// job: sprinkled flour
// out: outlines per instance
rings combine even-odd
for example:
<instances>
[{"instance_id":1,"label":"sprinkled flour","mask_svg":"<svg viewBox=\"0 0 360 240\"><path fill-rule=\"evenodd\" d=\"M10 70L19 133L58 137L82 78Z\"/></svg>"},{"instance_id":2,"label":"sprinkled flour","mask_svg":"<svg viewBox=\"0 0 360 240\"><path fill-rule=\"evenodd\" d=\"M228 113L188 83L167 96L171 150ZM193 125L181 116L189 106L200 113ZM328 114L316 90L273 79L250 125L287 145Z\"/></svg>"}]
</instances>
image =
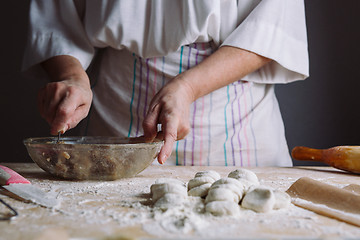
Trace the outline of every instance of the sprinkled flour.
<instances>
[{"instance_id":1,"label":"sprinkled flour","mask_svg":"<svg viewBox=\"0 0 360 240\"><path fill-rule=\"evenodd\" d=\"M192 197L184 204L165 211L152 207L150 196L150 187L157 177L156 172L150 172L151 178L144 174L134 178L108 182L88 181L79 182L52 180L43 180L31 179L32 183L60 199L60 205L55 209L48 209L14 200L6 196L2 198L18 210L19 216L8 222L0 222L0 239L9 239L5 236L15 236L11 239L21 239L22 234L26 233L29 239L45 229L54 228L66 229L67 233L72 237L95 237L108 236L116 234L128 234L146 238L186 238L190 237L205 238L294 238L308 239L329 237L354 238L360 236L360 228L325 217L293 205L286 209L274 210L268 213L256 213L250 210L242 209L239 216L216 217L204 212L204 203L200 198ZM265 180L259 177L261 183L278 189L285 190L296 180L297 176L283 175L279 174L277 178L272 173L272 177ZM188 181L196 170L179 180ZM176 177L175 172L172 176L170 168L166 177ZM177 173L182 175L180 167Z\"/></svg>"}]
</instances>

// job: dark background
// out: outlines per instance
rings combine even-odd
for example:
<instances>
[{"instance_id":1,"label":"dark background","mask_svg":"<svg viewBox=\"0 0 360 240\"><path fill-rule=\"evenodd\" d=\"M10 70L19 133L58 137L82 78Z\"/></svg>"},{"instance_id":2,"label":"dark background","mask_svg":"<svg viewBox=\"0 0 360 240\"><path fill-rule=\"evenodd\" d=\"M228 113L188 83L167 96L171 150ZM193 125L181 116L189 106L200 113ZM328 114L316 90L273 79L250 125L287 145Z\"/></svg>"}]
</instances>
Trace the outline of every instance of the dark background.
<instances>
[{"instance_id":1,"label":"dark background","mask_svg":"<svg viewBox=\"0 0 360 240\"><path fill-rule=\"evenodd\" d=\"M289 148L300 145L318 148L327 148L338 145L360 145L360 101L358 92L360 88L360 62L359 58L360 48L360 0L305 0L308 32L310 64L310 76L307 80L284 85L277 85L276 90L285 124ZM0 96L0 107L1 111L0 126L1 162L31 162L22 143L23 138L46 136L50 135L47 123L39 116L36 106L36 98L37 90L45 83L40 81L31 81L20 74L23 51L26 39L28 1L3 1L0 10L0 24L1 28L0 49L1 54L0 63L0 75L1 79ZM71 130L68 134L75 135L77 130ZM305 163L294 161L295 166Z\"/></svg>"}]
</instances>

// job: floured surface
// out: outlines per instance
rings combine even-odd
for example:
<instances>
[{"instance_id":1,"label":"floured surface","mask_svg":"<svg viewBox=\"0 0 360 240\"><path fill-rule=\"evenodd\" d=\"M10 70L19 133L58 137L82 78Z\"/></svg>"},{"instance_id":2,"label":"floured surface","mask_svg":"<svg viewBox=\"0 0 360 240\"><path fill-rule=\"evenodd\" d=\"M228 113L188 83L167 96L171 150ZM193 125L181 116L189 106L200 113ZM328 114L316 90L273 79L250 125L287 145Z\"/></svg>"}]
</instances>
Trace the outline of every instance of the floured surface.
<instances>
[{"instance_id":1,"label":"floured surface","mask_svg":"<svg viewBox=\"0 0 360 240\"><path fill-rule=\"evenodd\" d=\"M3 164L17 171L37 186L57 197L61 205L56 209L46 209L33 204L27 204L2 195L0 197L10 204L19 212L19 216L8 222L0 221L0 239L34 239L45 233L59 237L59 231L72 238L89 237L126 236L145 239L150 238L201 238L205 239L214 238L294 238L309 239L329 237L354 238L360 236L360 228L325 217L292 205L288 209L275 210L268 213L256 213L250 210L241 209L241 216L223 217L215 217L203 212L203 203L197 198L192 198L185 204L177 208L173 208L165 212L152 208L149 198L150 186L159 178L172 178L187 182L194 177L196 172L204 170L215 170L223 177L236 168L228 167L186 167L152 166L134 178L112 181L66 181L55 179L45 173L33 164ZM288 189L291 184L301 177L307 176L319 181L323 181L334 186L342 187L352 184L360 184L360 177L329 168L304 168L255 168L249 169L257 174L261 184L284 191Z\"/></svg>"}]
</instances>

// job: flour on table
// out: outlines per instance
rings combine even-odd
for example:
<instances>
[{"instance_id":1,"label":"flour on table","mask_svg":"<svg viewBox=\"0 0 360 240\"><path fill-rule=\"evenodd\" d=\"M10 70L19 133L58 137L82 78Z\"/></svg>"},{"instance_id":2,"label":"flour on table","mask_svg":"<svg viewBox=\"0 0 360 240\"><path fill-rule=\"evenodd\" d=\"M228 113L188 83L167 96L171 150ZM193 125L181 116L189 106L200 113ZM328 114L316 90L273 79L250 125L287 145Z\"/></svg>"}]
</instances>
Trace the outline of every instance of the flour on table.
<instances>
[{"instance_id":1,"label":"flour on table","mask_svg":"<svg viewBox=\"0 0 360 240\"><path fill-rule=\"evenodd\" d=\"M96 238L92 234L97 232L99 238L118 233L113 229L141 228L145 233L161 239L195 238L200 239L236 239L243 237L259 239L291 239L297 236L302 239L317 239L330 236L334 239L344 238L357 239L360 234L360 228L356 227L330 219L326 220L326 225L321 225L325 218L305 209L289 204L288 207L266 213L260 213L240 207L240 213L236 216L231 215L215 216L205 210L205 199L200 197L187 196L184 202L166 210L153 206L149 188L155 181L151 178L146 178L140 176L131 179L101 182L87 181L65 181L41 180L33 179L31 183L41 188L46 192L58 197L62 205L57 209L42 208L32 204L25 204L20 201L13 200L4 196L5 200L19 212L19 216L14 218L1 229L0 239L7 240L10 232L15 228L20 232L25 232L29 235L38 233L49 227L66 227L72 237L85 236ZM282 177L278 175L275 180L267 180L266 184L281 189L287 188L287 183L297 179L293 177ZM35 225L28 223L27 219L29 215L35 223L43 221L44 215L51 216L50 221L43 225L39 224ZM155 183L162 183L168 181L169 179L160 179ZM325 182L328 178L317 179ZM261 178L261 186L266 182ZM171 177L170 180L180 181ZM266 229L260 233L259 229ZM284 235L285 231L290 235Z\"/></svg>"}]
</instances>

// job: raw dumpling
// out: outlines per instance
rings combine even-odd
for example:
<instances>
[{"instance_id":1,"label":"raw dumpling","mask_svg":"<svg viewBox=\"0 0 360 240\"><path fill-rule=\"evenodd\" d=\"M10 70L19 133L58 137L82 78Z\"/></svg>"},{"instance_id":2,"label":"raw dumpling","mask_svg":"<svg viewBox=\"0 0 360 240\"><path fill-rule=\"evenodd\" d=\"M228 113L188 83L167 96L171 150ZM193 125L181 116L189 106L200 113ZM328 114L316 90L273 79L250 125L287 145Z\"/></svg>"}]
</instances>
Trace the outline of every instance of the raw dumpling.
<instances>
[{"instance_id":1,"label":"raw dumpling","mask_svg":"<svg viewBox=\"0 0 360 240\"><path fill-rule=\"evenodd\" d=\"M195 174L195 177L188 182L188 196L206 197L207 194L210 187L212 183L219 179L220 179L220 175L216 172L211 170L207 171L202 171Z\"/></svg>"},{"instance_id":2,"label":"raw dumpling","mask_svg":"<svg viewBox=\"0 0 360 240\"><path fill-rule=\"evenodd\" d=\"M268 212L272 210L274 208L275 204L275 196L273 192L270 188L263 186L259 186L252 189L248 192L247 192L242 201L241 206L248 209L258 212Z\"/></svg>"},{"instance_id":3,"label":"raw dumpling","mask_svg":"<svg viewBox=\"0 0 360 240\"><path fill-rule=\"evenodd\" d=\"M259 181L258 178L255 173L249 170L245 169L238 169L229 173L228 176L230 178L234 178L240 181L245 186L246 190L247 190L254 186L258 186L259 185Z\"/></svg>"},{"instance_id":4,"label":"raw dumpling","mask_svg":"<svg viewBox=\"0 0 360 240\"><path fill-rule=\"evenodd\" d=\"M155 207L158 207L164 210L166 210L171 207L180 205L186 200L187 196L187 192L185 184L178 180L172 179L160 179L162 180L158 180L150 187L151 191L152 201Z\"/></svg>"},{"instance_id":5,"label":"raw dumpling","mask_svg":"<svg viewBox=\"0 0 360 240\"><path fill-rule=\"evenodd\" d=\"M205 200L206 206L205 208L207 212L217 216L226 215L235 215L239 214L240 210L239 203L244 193L244 187L238 180L231 178L222 178L213 183L210 188L207 196Z\"/></svg>"},{"instance_id":6,"label":"raw dumpling","mask_svg":"<svg viewBox=\"0 0 360 240\"><path fill-rule=\"evenodd\" d=\"M166 210L175 206L180 206L185 202L186 198L186 196L181 195L174 193L166 193L159 199L154 203L154 207L161 208L159 209Z\"/></svg>"},{"instance_id":7,"label":"raw dumpling","mask_svg":"<svg viewBox=\"0 0 360 240\"><path fill-rule=\"evenodd\" d=\"M214 201L208 203L205 208L206 212L210 213L215 216L237 215L240 213L240 209L238 204L234 202L230 201Z\"/></svg>"},{"instance_id":8,"label":"raw dumpling","mask_svg":"<svg viewBox=\"0 0 360 240\"><path fill-rule=\"evenodd\" d=\"M232 178L222 178L213 183L210 189L212 191L216 191L215 189L221 188L222 189L228 189L235 194L238 198L238 200L236 199L237 204L242 198L245 192L245 189L243 184L237 180ZM207 196L206 201L208 201L211 197L210 195L209 198ZM218 199L214 199L212 200L216 200Z\"/></svg>"},{"instance_id":9,"label":"raw dumpling","mask_svg":"<svg viewBox=\"0 0 360 240\"><path fill-rule=\"evenodd\" d=\"M291 197L285 192L278 190L273 190L275 197L275 202L274 209L278 209L287 208L291 203Z\"/></svg>"},{"instance_id":10,"label":"raw dumpling","mask_svg":"<svg viewBox=\"0 0 360 240\"><path fill-rule=\"evenodd\" d=\"M245 208L250 209L257 212L268 212L273 209L278 210L276 209L287 208L291 203L291 199L289 195L285 192L279 190L275 190L269 187L265 186L256 186L258 187L253 187L248 190L245 195L240 205Z\"/></svg>"}]
</instances>

